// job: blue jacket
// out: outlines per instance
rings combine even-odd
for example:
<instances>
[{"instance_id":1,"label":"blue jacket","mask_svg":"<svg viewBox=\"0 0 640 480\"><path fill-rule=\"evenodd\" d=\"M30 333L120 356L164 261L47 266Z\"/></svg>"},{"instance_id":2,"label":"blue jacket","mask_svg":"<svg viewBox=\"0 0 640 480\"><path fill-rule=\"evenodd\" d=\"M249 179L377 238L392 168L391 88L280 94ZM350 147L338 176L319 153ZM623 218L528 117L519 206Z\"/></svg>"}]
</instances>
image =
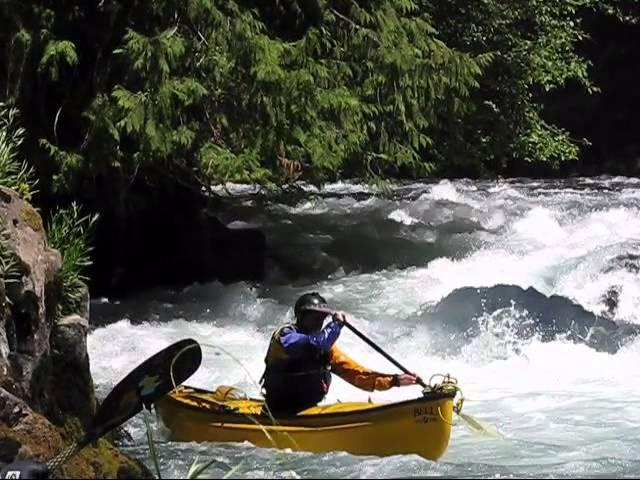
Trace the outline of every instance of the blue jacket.
<instances>
[{"instance_id":1,"label":"blue jacket","mask_svg":"<svg viewBox=\"0 0 640 480\"><path fill-rule=\"evenodd\" d=\"M280 343L291 357L296 357L304 354L306 347L311 346L315 347L322 352L328 352L336 341L340 333L343 323L333 320L328 323L325 326L320 332L312 334L306 334L295 331L293 327L286 327L282 330L280 338Z\"/></svg>"}]
</instances>

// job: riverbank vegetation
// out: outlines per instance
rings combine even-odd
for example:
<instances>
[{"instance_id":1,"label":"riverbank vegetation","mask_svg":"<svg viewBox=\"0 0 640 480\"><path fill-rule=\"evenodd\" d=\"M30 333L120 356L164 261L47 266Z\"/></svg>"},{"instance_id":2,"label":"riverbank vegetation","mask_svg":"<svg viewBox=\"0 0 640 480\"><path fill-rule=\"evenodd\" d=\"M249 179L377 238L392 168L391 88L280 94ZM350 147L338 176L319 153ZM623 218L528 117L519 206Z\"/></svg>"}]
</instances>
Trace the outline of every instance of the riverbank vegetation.
<instances>
[{"instance_id":1,"label":"riverbank vegetation","mask_svg":"<svg viewBox=\"0 0 640 480\"><path fill-rule=\"evenodd\" d=\"M594 125L635 112L640 100L629 79L638 67L634 59L634 39L640 38L637 0L515 0L456 0L448 2L407 0L254 1L250 0L163 0L155 2L104 0L100 2L41 0L0 4L0 95L5 103L20 110L25 125L16 148L27 163L11 163L15 187L25 189L30 174L38 181L34 203L50 216L60 206L78 205L76 221L100 215L97 252L102 269L112 275L154 239L183 227L172 224L174 216L210 205L210 184L224 182L252 182L275 186L301 179L317 183L351 176L373 181L392 178L440 176L555 175L635 172L640 151L631 120L616 131L616 145ZM614 113L598 97L613 103L613 92L625 99L614 104L622 110ZM153 213L162 208L167 223L161 228ZM148 238L128 247L142 232L150 232ZM603 72L612 62L623 67Z\"/></svg>"}]
</instances>

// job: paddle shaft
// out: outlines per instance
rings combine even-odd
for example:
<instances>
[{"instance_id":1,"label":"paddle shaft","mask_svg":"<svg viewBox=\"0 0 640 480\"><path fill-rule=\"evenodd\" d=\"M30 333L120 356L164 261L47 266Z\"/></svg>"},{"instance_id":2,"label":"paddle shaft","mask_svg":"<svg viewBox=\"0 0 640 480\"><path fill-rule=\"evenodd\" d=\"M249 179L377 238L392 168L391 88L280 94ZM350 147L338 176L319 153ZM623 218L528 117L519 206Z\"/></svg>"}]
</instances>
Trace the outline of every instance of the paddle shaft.
<instances>
[{"instance_id":1,"label":"paddle shaft","mask_svg":"<svg viewBox=\"0 0 640 480\"><path fill-rule=\"evenodd\" d=\"M64 464L90 442L85 443L83 440L81 443L75 442L46 463L49 473L53 472Z\"/></svg>"},{"instance_id":2,"label":"paddle shaft","mask_svg":"<svg viewBox=\"0 0 640 480\"><path fill-rule=\"evenodd\" d=\"M371 347L386 358L389 361L406 374L412 375L412 373L387 353L375 343L362 333L348 321L344 320L344 325L346 326L355 334ZM418 384L425 388L428 386L420 379L418 379Z\"/></svg>"}]
</instances>

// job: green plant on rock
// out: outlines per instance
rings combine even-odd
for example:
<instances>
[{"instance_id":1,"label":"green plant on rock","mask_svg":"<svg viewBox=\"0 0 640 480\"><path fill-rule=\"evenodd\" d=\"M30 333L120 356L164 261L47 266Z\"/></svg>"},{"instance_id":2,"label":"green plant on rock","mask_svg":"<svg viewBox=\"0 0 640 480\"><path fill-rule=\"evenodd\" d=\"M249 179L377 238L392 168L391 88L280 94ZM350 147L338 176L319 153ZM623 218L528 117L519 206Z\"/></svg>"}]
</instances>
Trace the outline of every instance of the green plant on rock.
<instances>
[{"instance_id":1,"label":"green plant on rock","mask_svg":"<svg viewBox=\"0 0 640 480\"><path fill-rule=\"evenodd\" d=\"M14 252L12 251L10 243L10 234L4 222L0 220L0 281L4 282L5 285L19 281L20 274L18 261Z\"/></svg>"},{"instance_id":2,"label":"green plant on rock","mask_svg":"<svg viewBox=\"0 0 640 480\"><path fill-rule=\"evenodd\" d=\"M25 131L18 123L18 112L16 108L0 102L0 185L14 190L23 198L27 200L31 198L36 181L33 169L25 161L20 159L20 149L25 137ZM10 245L10 233L4 222L0 221L0 279L6 284L18 281L20 276L18 260Z\"/></svg>"},{"instance_id":3,"label":"green plant on rock","mask_svg":"<svg viewBox=\"0 0 640 480\"><path fill-rule=\"evenodd\" d=\"M20 150L25 138L25 129L18 125L19 117L18 110L14 107L10 106L5 103L0 102L0 185L13 189L24 199L28 201L30 200L37 181L32 167L25 161L20 158Z\"/></svg>"},{"instance_id":4,"label":"green plant on rock","mask_svg":"<svg viewBox=\"0 0 640 480\"><path fill-rule=\"evenodd\" d=\"M91 253L92 249L90 241L94 225L98 218L98 215L82 215L78 204L74 203L68 208L59 210L54 213L51 218L47 235L50 246L58 250L62 257L62 265L58 274L61 288L61 300L58 305L57 318L79 312L86 295L86 283L88 279L83 271L91 264Z\"/></svg>"}]
</instances>

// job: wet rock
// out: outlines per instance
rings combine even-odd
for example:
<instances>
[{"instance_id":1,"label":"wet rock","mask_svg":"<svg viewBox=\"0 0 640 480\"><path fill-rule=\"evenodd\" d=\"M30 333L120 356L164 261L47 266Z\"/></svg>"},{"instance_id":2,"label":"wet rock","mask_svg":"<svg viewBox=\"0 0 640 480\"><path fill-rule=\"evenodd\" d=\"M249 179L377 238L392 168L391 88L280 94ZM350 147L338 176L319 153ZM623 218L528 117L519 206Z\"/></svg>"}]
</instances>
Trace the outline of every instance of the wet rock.
<instances>
[{"instance_id":1,"label":"wet rock","mask_svg":"<svg viewBox=\"0 0 640 480\"><path fill-rule=\"evenodd\" d=\"M89 309L88 289L82 311L62 319L56 319L57 307L61 298L61 291L58 277L62 261L60 254L48 246L42 219L36 210L11 190L0 186L0 228L4 233L1 245L3 256L13 259L13 268L0 274L0 461L9 462L17 458L30 458L41 461L50 460L82 435L95 410L95 395L86 343ZM110 441L102 439L95 445L85 449L63 466L57 474L65 478L149 478L151 473L139 462L132 460L118 451Z\"/></svg>"},{"instance_id":2,"label":"wet rock","mask_svg":"<svg viewBox=\"0 0 640 480\"><path fill-rule=\"evenodd\" d=\"M617 322L591 312L567 298L559 295L546 296L532 287L525 289L515 285L498 285L490 287L467 287L456 289L436 304L425 309L421 315L424 321L441 330L450 338L454 336L465 341L475 337L481 333L481 325L478 318L505 310L522 311L527 313L508 325L509 333L520 339L529 339L536 336L543 341L552 341L561 337L577 343L583 343L598 351L615 353L628 342L640 334L640 325Z\"/></svg>"}]
</instances>

